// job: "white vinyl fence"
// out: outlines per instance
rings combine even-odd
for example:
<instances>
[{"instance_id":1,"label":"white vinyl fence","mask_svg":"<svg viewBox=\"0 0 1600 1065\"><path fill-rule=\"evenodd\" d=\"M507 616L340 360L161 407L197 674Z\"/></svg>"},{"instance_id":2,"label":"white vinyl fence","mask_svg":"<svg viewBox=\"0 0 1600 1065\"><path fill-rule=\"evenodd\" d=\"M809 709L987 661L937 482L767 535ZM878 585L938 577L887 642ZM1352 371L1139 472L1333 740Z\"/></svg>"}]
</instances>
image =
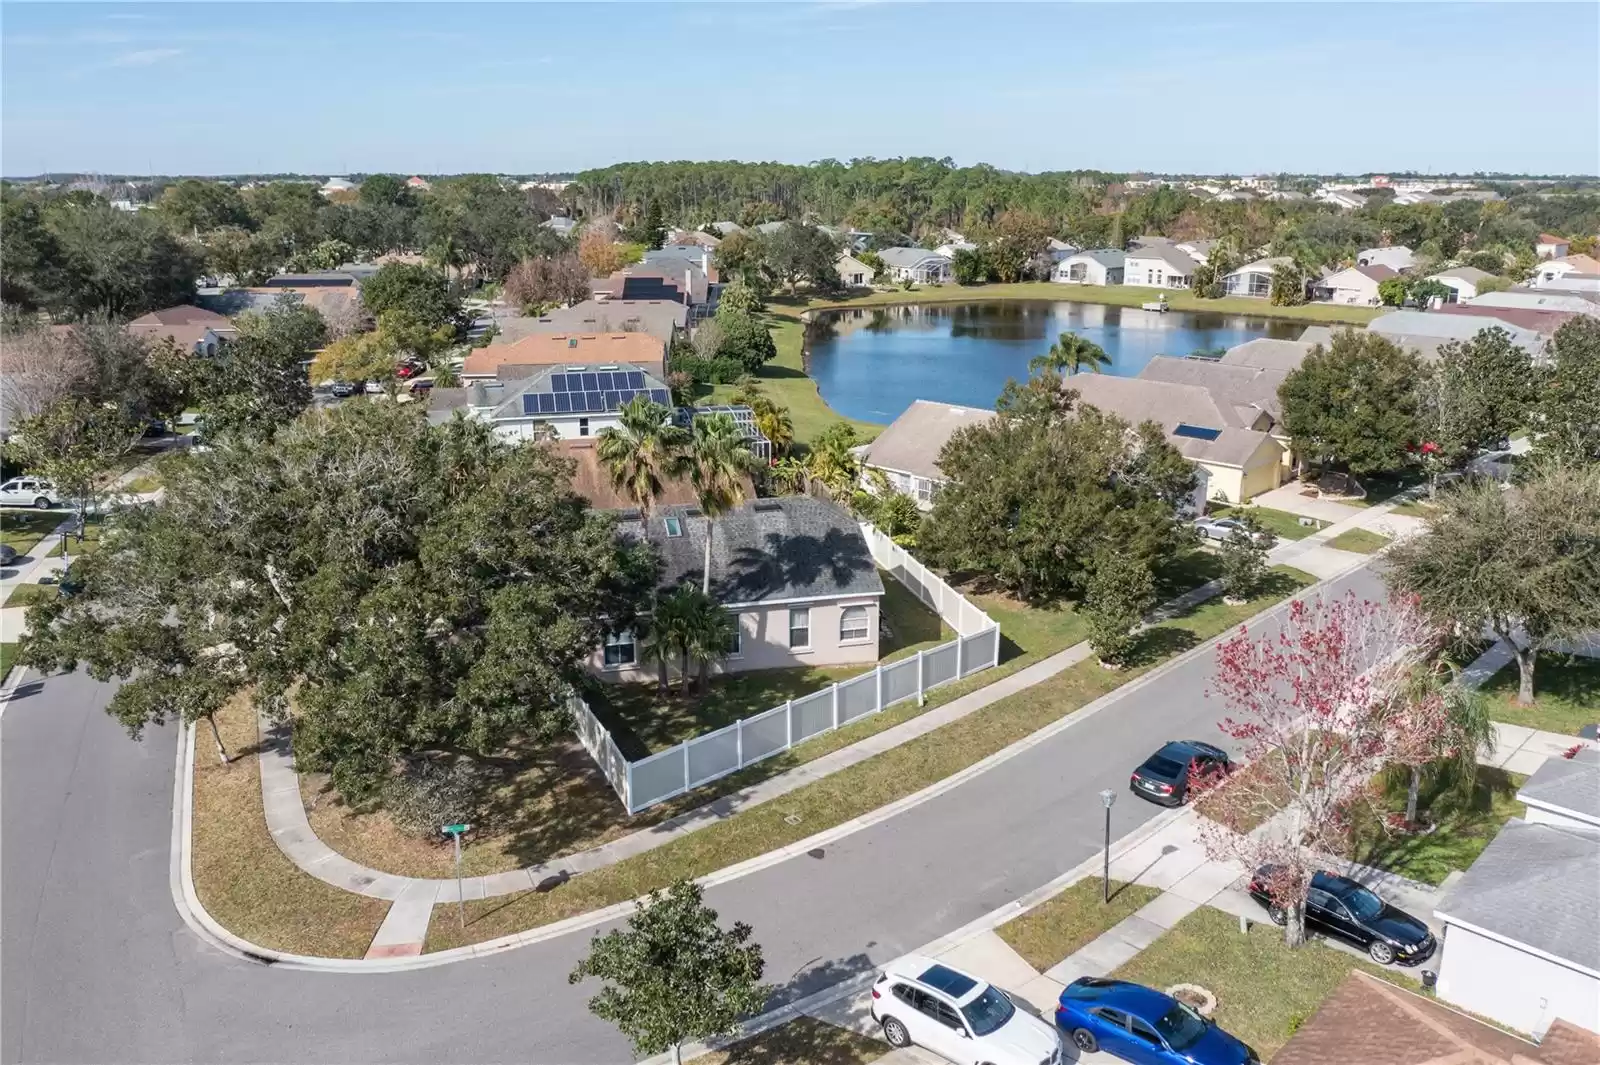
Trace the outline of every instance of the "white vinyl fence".
<instances>
[{"instance_id":1,"label":"white vinyl fence","mask_svg":"<svg viewBox=\"0 0 1600 1065\"><path fill-rule=\"evenodd\" d=\"M915 697L920 702L928 690L997 665L1000 647L999 625L873 526L862 522L861 529L874 560L941 617L958 634L954 640L836 684L634 762L625 760L609 732L582 700L574 696L572 703L578 737L632 814L779 753L803 741Z\"/></svg>"}]
</instances>

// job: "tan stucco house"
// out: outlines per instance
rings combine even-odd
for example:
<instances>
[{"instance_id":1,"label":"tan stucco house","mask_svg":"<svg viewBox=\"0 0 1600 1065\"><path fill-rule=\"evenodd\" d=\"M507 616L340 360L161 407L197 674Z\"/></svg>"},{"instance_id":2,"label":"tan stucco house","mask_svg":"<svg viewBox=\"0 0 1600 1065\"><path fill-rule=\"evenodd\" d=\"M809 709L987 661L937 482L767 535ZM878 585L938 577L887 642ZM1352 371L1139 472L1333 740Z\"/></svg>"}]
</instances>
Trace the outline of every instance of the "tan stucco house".
<instances>
[{"instance_id":1,"label":"tan stucco house","mask_svg":"<svg viewBox=\"0 0 1600 1065\"><path fill-rule=\"evenodd\" d=\"M716 520L712 540L711 593L733 618L738 635L724 658L712 664L712 672L734 672L782 667L872 664L879 658L879 618L884 586L857 521L832 503L808 497L752 499ZM661 560L660 587L701 583L707 521L693 504L667 504L644 516L635 511L624 512L618 524L618 536L649 542ZM624 631L611 634L589 663L596 674L606 681L644 681L656 678L656 666L646 661L634 632Z\"/></svg>"}]
</instances>

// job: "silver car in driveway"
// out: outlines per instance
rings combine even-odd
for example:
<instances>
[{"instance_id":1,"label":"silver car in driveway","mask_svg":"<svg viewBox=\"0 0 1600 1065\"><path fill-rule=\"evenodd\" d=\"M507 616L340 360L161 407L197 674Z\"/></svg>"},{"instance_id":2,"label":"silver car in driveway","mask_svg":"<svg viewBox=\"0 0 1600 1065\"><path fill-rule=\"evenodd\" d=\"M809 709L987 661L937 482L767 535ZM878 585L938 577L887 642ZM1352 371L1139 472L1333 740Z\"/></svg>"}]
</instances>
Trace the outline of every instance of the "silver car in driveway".
<instances>
[{"instance_id":1,"label":"silver car in driveway","mask_svg":"<svg viewBox=\"0 0 1600 1065\"><path fill-rule=\"evenodd\" d=\"M1245 524L1235 519L1201 517L1193 523L1195 529L1203 538L1225 542L1234 531L1244 532L1258 543L1271 535L1264 532L1251 532Z\"/></svg>"}]
</instances>

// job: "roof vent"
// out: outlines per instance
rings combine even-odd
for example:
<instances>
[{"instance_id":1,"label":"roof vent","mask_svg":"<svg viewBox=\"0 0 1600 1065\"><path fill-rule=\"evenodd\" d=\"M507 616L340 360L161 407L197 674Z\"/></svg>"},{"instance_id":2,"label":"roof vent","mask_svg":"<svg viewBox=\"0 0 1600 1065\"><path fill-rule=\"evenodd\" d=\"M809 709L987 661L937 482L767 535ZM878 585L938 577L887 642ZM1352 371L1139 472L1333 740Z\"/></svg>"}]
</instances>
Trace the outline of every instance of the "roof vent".
<instances>
[{"instance_id":1,"label":"roof vent","mask_svg":"<svg viewBox=\"0 0 1600 1065\"><path fill-rule=\"evenodd\" d=\"M762 501L754 504L753 510L758 513L766 513L779 512L783 510L782 504L776 501Z\"/></svg>"}]
</instances>

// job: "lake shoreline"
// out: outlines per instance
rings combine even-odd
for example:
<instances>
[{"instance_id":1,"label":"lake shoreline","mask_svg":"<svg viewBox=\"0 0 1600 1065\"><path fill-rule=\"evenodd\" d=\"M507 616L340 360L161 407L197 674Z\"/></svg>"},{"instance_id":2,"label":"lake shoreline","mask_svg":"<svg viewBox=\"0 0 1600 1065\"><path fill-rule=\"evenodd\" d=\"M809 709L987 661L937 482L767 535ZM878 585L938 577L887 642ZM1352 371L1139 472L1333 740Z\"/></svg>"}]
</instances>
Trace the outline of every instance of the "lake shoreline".
<instances>
[{"instance_id":1,"label":"lake shoreline","mask_svg":"<svg viewBox=\"0 0 1600 1065\"><path fill-rule=\"evenodd\" d=\"M1369 308L1329 304L1307 304L1295 306L1273 306L1266 301L1232 296L1216 300L1196 298L1191 292L1131 286L1085 286L1046 282L1018 282L967 286L949 285L904 291L859 293L840 299L811 298L802 303L793 298L775 297L768 304L771 312L809 322L809 316L819 311L935 304L941 305L995 301L1037 300L1135 308L1164 294L1173 311L1245 316L1298 322L1307 325L1339 325L1362 327L1379 315L1394 308Z\"/></svg>"},{"instance_id":2,"label":"lake shoreline","mask_svg":"<svg viewBox=\"0 0 1600 1065\"><path fill-rule=\"evenodd\" d=\"M1059 335L1070 332L1096 345L1109 356L1103 372L1126 379L1138 378L1151 358L1215 354L1256 338L1296 340L1306 328L1300 323L1256 314L1207 309L1157 312L1134 307L1061 299L1015 298L813 308L805 315L802 367L831 411L859 422L889 424L916 399L990 409L1008 380L1024 381L1031 373L1030 361L1049 349Z\"/></svg>"}]
</instances>

